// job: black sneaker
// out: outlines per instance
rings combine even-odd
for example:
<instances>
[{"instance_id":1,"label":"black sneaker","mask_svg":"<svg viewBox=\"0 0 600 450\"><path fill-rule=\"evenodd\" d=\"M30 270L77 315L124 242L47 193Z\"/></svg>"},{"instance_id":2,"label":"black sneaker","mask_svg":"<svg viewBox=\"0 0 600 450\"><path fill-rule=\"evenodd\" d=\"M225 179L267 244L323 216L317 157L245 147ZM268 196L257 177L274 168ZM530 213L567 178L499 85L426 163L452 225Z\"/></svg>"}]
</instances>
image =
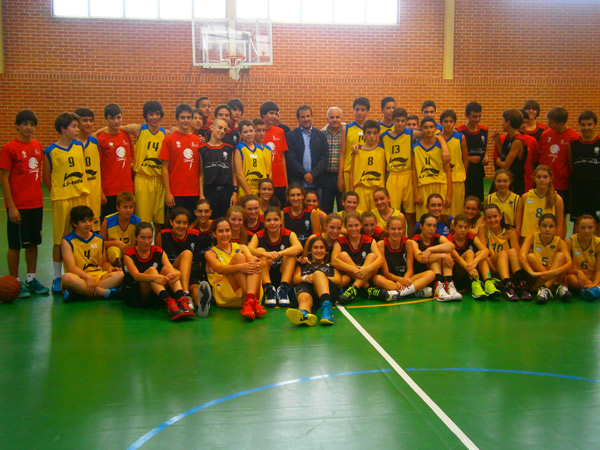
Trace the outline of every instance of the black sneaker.
<instances>
[{"instance_id":1,"label":"black sneaker","mask_svg":"<svg viewBox=\"0 0 600 450\"><path fill-rule=\"evenodd\" d=\"M346 305L350 304L354 300L357 295L358 294L357 289L354 285L351 285L351 286L347 288L345 292L339 296L338 301L341 305Z\"/></svg>"},{"instance_id":2,"label":"black sneaker","mask_svg":"<svg viewBox=\"0 0 600 450\"><path fill-rule=\"evenodd\" d=\"M519 298L515 290L515 286L510 280L506 282L502 291L505 300L512 302L515 302L519 300Z\"/></svg>"},{"instance_id":3,"label":"black sneaker","mask_svg":"<svg viewBox=\"0 0 600 450\"><path fill-rule=\"evenodd\" d=\"M267 285L269 286L265 286L264 291L265 300L264 301L264 305L269 308L273 308L273 307L277 306L277 293L275 287L272 285Z\"/></svg>"},{"instance_id":4,"label":"black sneaker","mask_svg":"<svg viewBox=\"0 0 600 450\"><path fill-rule=\"evenodd\" d=\"M522 301L531 301L532 299L529 286L528 285L525 281L521 281L518 285L517 288L519 295L519 299Z\"/></svg>"},{"instance_id":5,"label":"black sneaker","mask_svg":"<svg viewBox=\"0 0 600 450\"><path fill-rule=\"evenodd\" d=\"M212 292L210 284L204 280L199 283L198 292L199 303L198 307L197 312L198 317L207 317L209 313L210 307L210 303L212 296Z\"/></svg>"}]
</instances>

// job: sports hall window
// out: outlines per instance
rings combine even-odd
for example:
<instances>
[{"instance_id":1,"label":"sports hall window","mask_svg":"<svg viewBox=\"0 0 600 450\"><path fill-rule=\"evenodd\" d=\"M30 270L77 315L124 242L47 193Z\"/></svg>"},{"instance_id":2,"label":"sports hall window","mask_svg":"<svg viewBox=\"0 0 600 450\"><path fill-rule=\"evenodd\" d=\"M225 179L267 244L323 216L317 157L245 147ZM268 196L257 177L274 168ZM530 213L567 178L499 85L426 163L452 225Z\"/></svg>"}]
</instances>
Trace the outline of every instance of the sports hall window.
<instances>
[{"instance_id":1,"label":"sports hall window","mask_svg":"<svg viewBox=\"0 0 600 450\"><path fill-rule=\"evenodd\" d=\"M236 0L236 16L240 19L270 19L274 22L289 23L334 24L365 24L369 25L394 24L398 23L398 0ZM70 17L149 19L179 20L227 18L227 0L52 0L53 16Z\"/></svg>"}]
</instances>

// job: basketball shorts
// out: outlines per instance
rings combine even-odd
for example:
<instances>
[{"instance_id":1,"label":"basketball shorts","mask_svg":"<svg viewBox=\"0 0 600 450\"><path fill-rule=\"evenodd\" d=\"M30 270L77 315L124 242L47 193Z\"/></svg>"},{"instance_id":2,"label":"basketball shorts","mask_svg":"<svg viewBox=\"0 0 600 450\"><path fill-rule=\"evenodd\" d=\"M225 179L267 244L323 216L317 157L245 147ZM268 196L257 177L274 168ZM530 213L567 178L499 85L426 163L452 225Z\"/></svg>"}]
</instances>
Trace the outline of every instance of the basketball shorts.
<instances>
[{"instance_id":1,"label":"basketball shorts","mask_svg":"<svg viewBox=\"0 0 600 450\"><path fill-rule=\"evenodd\" d=\"M300 294L305 293L311 296L313 301L312 311L318 310L321 306L321 302L319 297L312 283L302 282L295 287L296 300ZM333 304L337 299L340 289L336 284L329 280L329 289L332 301ZM297 300L296 304L291 306L297 307Z\"/></svg>"},{"instance_id":2,"label":"basketball shorts","mask_svg":"<svg viewBox=\"0 0 600 450\"><path fill-rule=\"evenodd\" d=\"M18 250L22 248L26 248L32 245L36 246L41 244L42 240L41 234L43 219L43 207L38 208L26 209L18 209L22 219L18 225L7 219L7 231L8 245L9 249L14 249ZM7 214L8 217L8 209Z\"/></svg>"},{"instance_id":3,"label":"basketball shorts","mask_svg":"<svg viewBox=\"0 0 600 450\"><path fill-rule=\"evenodd\" d=\"M390 195L390 204L392 208L404 211L404 213L415 213L415 208L413 192L412 172L406 172L400 173L394 172L390 172L386 182L386 187Z\"/></svg>"},{"instance_id":4,"label":"basketball shorts","mask_svg":"<svg viewBox=\"0 0 600 450\"><path fill-rule=\"evenodd\" d=\"M373 197L373 194L377 187L372 187L356 186L354 190L358 194L359 200L359 204L357 208L363 211L370 211L376 208Z\"/></svg>"},{"instance_id":5,"label":"basketball shorts","mask_svg":"<svg viewBox=\"0 0 600 450\"><path fill-rule=\"evenodd\" d=\"M465 186L464 182L452 182L452 201L449 214L450 216L455 217L460 214L464 213Z\"/></svg>"},{"instance_id":6,"label":"basketball shorts","mask_svg":"<svg viewBox=\"0 0 600 450\"><path fill-rule=\"evenodd\" d=\"M73 198L61 200L55 200L52 202L53 222L53 241L54 245L60 245L63 237L73 231L73 228L70 221L70 213L73 207L83 205L87 206L87 196L82 196Z\"/></svg>"},{"instance_id":7,"label":"basketball shorts","mask_svg":"<svg viewBox=\"0 0 600 450\"><path fill-rule=\"evenodd\" d=\"M447 185L444 183L432 183L428 184L425 184L418 187L418 191L423 201L422 205L415 205L416 211L416 218L418 222L422 215L428 212L427 207L427 200L430 195L435 193L441 195L445 199L447 192ZM443 213L446 213L445 209Z\"/></svg>"},{"instance_id":8,"label":"basketball shorts","mask_svg":"<svg viewBox=\"0 0 600 450\"><path fill-rule=\"evenodd\" d=\"M158 296L151 290L144 295L142 292L140 283L134 280L127 282L123 282L121 296L126 304L134 307L145 308L161 306L163 305L163 303Z\"/></svg>"},{"instance_id":9,"label":"basketball shorts","mask_svg":"<svg viewBox=\"0 0 600 450\"><path fill-rule=\"evenodd\" d=\"M142 175L136 174L134 181L135 203L135 213L143 222L152 222L156 224L164 224L165 212L164 204L165 190L161 177L149 177Z\"/></svg>"},{"instance_id":10,"label":"basketball shorts","mask_svg":"<svg viewBox=\"0 0 600 450\"><path fill-rule=\"evenodd\" d=\"M121 249L119 247L115 246L111 246L106 249L107 260L114 266L116 261L120 261L122 264L123 253Z\"/></svg>"},{"instance_id":11,"label":"basketball shorts","mask_svg":"<svg viewBox=\"0 0 600 450\"><path fill-rule=\"evenodd\" d=\"M100 220L103 221L105 217L116 212L117 212L117 207L116 203L117 195L112 195L114 196L106 196L107 201L106 204L102 205L101 208L101 216Z\"/></svg>"}]
</instances>

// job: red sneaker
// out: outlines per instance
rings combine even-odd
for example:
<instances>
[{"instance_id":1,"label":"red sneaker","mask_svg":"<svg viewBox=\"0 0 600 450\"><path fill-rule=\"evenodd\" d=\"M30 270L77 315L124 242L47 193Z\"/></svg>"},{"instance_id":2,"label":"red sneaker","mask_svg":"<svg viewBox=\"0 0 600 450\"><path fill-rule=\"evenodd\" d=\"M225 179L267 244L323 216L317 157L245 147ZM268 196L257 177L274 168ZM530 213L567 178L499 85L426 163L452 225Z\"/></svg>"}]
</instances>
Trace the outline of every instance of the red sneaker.
<instances>
[{"instance_id":1,"label":"red sneaker","mask_svg":"<svg viewBox=\"0 0 600 450\"><path fill-rule=\"evenodd\" d=\"M176 301L172 298L167 298L165 301L165 305L166 305L169 317L171 321L177 321L189 317L189 312L182 311ZM193 312L191 314L193 317Z\"/></svg>"},{"instance_id":2,"label":"red sneaker","mask_svg":"<svg viewBox=\"0 0 600 450\"><path fill-rule=\"evenodd\" d=\"M253 305L251 299L247 298L241 310L241 315L246 318L252 320L256 319L255 318L255 314L253 309Z\"/></svg>"},{"instance_id":3,"label":"red sneaker","mask_svg":"<svg viewBox=\"0 0 600 450\"><path fill-rule=\"evenodd\" d=\"M256 318L260 318L265 314L267 313L266 309L263 308L256 297L253 297L251 300L254 313Z\"/></svg>"}]
</instances>

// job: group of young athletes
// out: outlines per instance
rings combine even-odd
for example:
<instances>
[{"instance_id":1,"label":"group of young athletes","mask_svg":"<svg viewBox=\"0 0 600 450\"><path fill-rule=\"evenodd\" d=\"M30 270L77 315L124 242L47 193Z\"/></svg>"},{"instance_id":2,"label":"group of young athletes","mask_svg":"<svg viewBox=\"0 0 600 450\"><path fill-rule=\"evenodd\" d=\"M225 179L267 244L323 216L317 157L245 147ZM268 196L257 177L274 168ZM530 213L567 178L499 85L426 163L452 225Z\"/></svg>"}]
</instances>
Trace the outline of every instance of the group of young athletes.
<instances>
[{"instance_id":1,"label":"group of young athletes","mask_svg":"<svg viewBox=\"0 0 600 450\"><path fill-rule=\"evenodd\" d=\"M42 151L41 144L32 137L38 118L27 109L16 116L17 137L0 151L0 174L8 215L8 272L17 278L20 248L25 248L27 279L21 282L21 297L49 292L36 278L37 247L41 242L42 212L42 180L50 192L53 212L54 268L53 292L62 292L66 301L92 297L121 298L134 307L165 305L171 320L208 316L212 298L218 307L240 308L242 316L251 320L265 316L267 307L283 306L290 321L296 324L316 325L318 309L322 325L333 325L333 303L349 304L359 297L388 302L411 296L432 297L441 302L462 300L461 291L470 288L475 300L502 295L507 301L534 300L542 305L554 296L566 301L575 289L586 300L600 298L599 230L600 204L594 191L600 182L600 139L596 131L597 114L586 110L578 118L581 135L565 125L569 114L561 107L548 111L548 128L537 121L541 107L531 99L522 108L502 112L502 134L495 131L494 176L489 195L483 195L488 131L481 123L482 106L473 101L465 109L466 124L457 127L457 114L451 110L443 111L437 124L435 102L424 101L420 121L388 97L381 100L382 120L367 120L371 102L362 96L353 101L354 122L341 124L341 110L335 106L328 111L329 167L333 167L341 197L337 213L319 208L319 197L310 176L304 185L287 183L285 126L280 124L277 104L266 101L260 108L261 119L245 120L243 104L237 99L216 108L212 120L209 98L200 97L193 106L182 104L175 109L176 126L167 130L160 125L165 114L159 102L149 100L143 107L144 124L122 125L122 111L116 103L105 106L106 127L93 132L94 113L85 107L56 117L55 128L61 138ZM574 235L565 240L567 212L575 223ZM306 104L296 114L311 110Z\"/></svg>"}]
</instances>

